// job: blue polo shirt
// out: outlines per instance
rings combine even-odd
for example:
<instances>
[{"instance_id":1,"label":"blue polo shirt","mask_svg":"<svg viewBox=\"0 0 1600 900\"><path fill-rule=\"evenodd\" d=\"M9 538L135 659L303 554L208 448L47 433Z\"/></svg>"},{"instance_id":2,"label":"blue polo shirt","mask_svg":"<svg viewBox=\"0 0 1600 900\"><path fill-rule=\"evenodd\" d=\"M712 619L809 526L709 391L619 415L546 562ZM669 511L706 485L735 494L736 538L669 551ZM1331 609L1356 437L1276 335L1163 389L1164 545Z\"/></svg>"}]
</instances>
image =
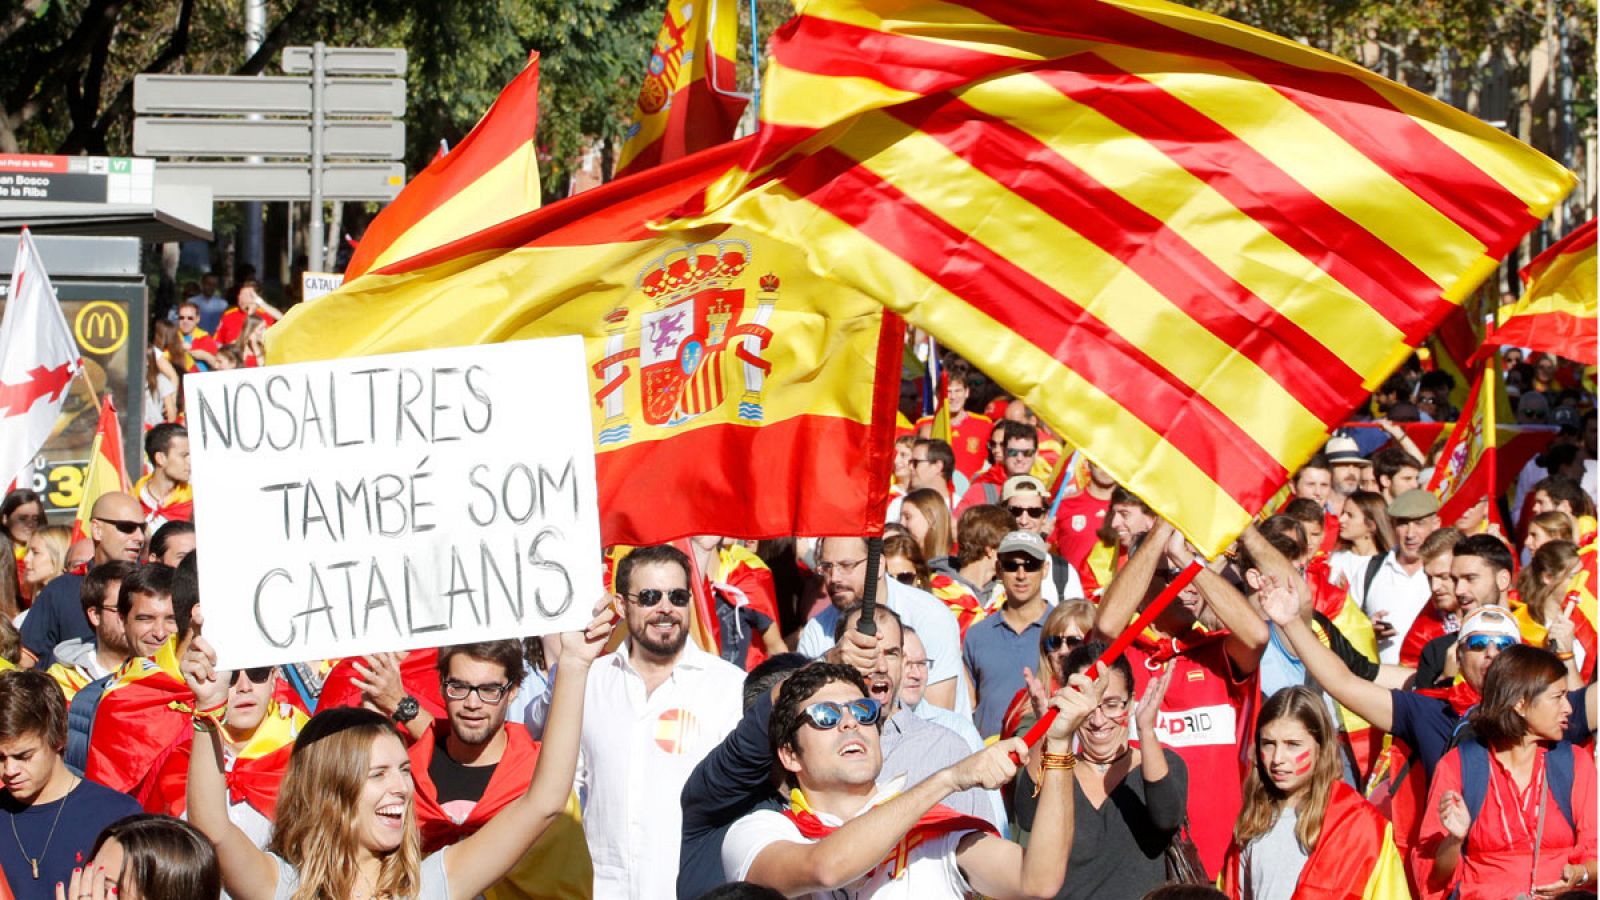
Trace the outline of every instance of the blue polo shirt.
<instances>
[{"instance_id":1,"label":"blue polo shirt","mask_svg":"<svg viewBox=\"0 0 1600 900\"><path fill-rule=\"evenodd\" d=\"M1002 612L997 611L969 627L963 642L963 661L974 680L978 701L973 717L980 734L986 740L1000 733L1006 711L1017 692L1025 687L1022 671L1024 667L1031 669L1038 667L1042 624L1049 611L1047 604L1038 619L1018 633L1008 625Z\"/></svg>"}]
</instances>

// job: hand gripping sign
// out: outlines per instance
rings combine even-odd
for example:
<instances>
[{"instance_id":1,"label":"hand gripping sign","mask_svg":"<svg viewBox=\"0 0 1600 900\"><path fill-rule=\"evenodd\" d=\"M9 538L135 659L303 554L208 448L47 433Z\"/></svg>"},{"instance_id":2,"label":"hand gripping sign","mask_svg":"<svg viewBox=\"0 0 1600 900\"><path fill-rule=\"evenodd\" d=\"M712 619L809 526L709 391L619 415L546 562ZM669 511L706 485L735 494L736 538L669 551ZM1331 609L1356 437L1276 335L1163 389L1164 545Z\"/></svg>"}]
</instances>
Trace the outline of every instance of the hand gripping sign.
<instances>
[{"instance_id":1,"label":"hand gripping sign","mask_svg":"<svg viewBox=\"0 0 1600 900\"><path fill-rule=\"evenodd\" d=\"M583 341L577 336L200 374L185 378L201 597L220 666L230 669L580 629L590 619L593 595L602 585L592 429Z\"/></svg>"}]
</instances>

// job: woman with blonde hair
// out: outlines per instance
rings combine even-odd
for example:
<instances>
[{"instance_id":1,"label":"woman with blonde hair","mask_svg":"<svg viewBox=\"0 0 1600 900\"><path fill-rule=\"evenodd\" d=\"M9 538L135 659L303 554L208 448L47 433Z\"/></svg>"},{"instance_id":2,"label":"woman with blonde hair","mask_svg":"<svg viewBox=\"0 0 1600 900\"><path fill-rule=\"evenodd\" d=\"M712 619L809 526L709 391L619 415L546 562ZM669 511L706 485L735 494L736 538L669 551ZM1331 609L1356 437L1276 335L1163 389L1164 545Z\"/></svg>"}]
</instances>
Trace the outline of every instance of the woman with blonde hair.
<instances>
[{"instance_id":1,"label":"woman with blonde hair","mask_svg":"<svg viewBox=\"0 0 1600 900\"><path fill-rule=\"evenodd\" d=\"M932 489L922 488L910 492L904 498L901 508L901 522L921 545L924 559L929 565L952 556L954 528L950 509L944 497Z\"/></svg>"},{"instance_id":2,"label":"woman with blonde hair","mask_svg":"<svg viewBox=\"0 0 1600 900\"><path fill-rule=\"evenodd\" d=\"M1553 540L1541 545L1517 577L1516 588L1523 605L1514 608L1513 613L1524 641L1532 646L1549 648L1569 669L1569 686L1573 689L1582 688L1594 675L1598 653L1596 630L1580 607L1573 580L1580 570L1579 552L1576 544L1565 540Z\"/></svg>"},{"instance_id":3,"label":"woman with blonde hair","mask_svg":"<svg viewBox=\"0 0 1600 900\"><path fill-rule=\"evenodd\" d=\"M1244 786L1243 806L1219 878L1219 887L1231 898L1246 900L1351 897L1409 897L1403 864L1393 842L1392 827L1382 814L1344 781L1337 732L1323 697L1310 689L1299 685L1282 688L1264 703L1257 722L1254 761Z\"/></svg>"},{"instance_id":4,"label":"woman with blonde hair","mask_svg":"<svg viewBox=\"0 0 1600 900\"><path fill-rule=\"evenodd\" d=\"M219 721L226 708L231 676L215 670L216 656L204 638L196 636L181 662L187 683L195 695L195 737L190 761L187 800L189 820L216 846L226 892L235 900L373 900L471 900L500 880L565 808L576 769L586 679L612 632L612 613L608 605L582 631L562 634L554 690L539 758L527 789L472 836L423 858L421 853L409 756L390 719L361 708L334 708L315 715L296 738L278 799L275 824L267 852L261 850L230 820Z\"/></svg>"},{"instance_id":5,"label":"woman with blonde hair","mask_svg":"<svg viewBox=\"0 0 1600 900\"><path fill-rule=\"evenodd\" d=\"M1576 543L1576 522L1572 516L1559 510L1549 510L1532 518L1522 547L1531 554L1547 543L1553 541L1563 541Z\"/></svg>"},{"instance_id":6,"label":"woman with blonde hair","mask_svg":"<svg viewBox=\"0 0 1600 900\"><path fill-rule=\"evenodd\" d=\"M35 598L46 584L63 573L67 554L70 548L71 528L59 525L51 525L37 530L29 540L28 552L24 559L24 579L28 586L28 595Z\"/></svg>"}]
</instances>

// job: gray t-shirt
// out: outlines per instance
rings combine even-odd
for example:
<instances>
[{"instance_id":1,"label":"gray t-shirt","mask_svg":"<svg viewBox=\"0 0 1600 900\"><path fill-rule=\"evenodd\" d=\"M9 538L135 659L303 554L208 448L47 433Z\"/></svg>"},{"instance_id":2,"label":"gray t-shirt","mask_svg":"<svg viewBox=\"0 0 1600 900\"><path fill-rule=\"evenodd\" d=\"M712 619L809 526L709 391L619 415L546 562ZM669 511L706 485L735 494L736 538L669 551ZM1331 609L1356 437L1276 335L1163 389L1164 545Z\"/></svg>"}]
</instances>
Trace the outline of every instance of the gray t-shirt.
<instances>
[{"instance_id":1,"label":"gray t-shirt","mask_svg":"<svg viewBox=\"0 0 1600 900\"><path fill-rule=\"evenodd\" d=\"M448 900L449 895L444 862L444 850L442 849L424 858L421 865L419 890L414 900ZM268 853L278 868L278 880L273 900L291 900L299 885L299 872L282 857Z\"/></svg>"},{"instance_id":2,"label":"gray t-shirt","mask_svg":"<svg viewBox=\"0 0 1600 900\"><path fill-rule=\"evenodd\" d=\"M1307 852L1300 844L1296 835L1297 813L1293 807L1284 807L1271 829L1245 847L1241 855L1240 883L1246 889L1242 896L1248 900L1291 900L1308 856Z\"/></svg>"}]
</instances>

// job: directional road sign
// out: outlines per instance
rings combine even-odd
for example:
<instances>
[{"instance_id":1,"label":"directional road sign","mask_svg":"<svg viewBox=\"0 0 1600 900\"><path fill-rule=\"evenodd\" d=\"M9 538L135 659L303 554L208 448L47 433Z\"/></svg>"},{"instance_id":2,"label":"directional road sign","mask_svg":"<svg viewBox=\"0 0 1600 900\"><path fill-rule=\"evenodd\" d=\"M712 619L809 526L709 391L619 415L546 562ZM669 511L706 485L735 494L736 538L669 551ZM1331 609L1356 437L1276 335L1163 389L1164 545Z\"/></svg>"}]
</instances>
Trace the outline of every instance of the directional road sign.
<instances>
[{"instance_id":1,"label":"directional road sign","mask_svg":"<svg viewBox=\"0 0 1600 900\"><path fill-rule=\"evenodd\" d=\"M313 109L312 78L193 75L138 75L135 80L134 111L139 114L186 114L311 116ZM325 78L324 95L324 114L331 116L404 116L406 104L406 85L402 78Z\"/></svg>"},{"instance_id":2,"label":"directional road sign","mask_svg":"<svg viewBox=\"0 0 1600 900\"><path fill-rule=\"evenodd\" d=\"M140 156L173 157L303 157L312 155L312 126L309 120L279 119L209 119L173 117L169 118L135 118L134 153ZM329 120L324 128L322 155L329 158L402 160L405 152L405 126L401 121Z\"/></svg>"},{"instance_id":3,"label":"directional road sign","mask_svg":"<svg viewBox=\"0 0 1600 900\"><path fill-rule=\"evenodd\" d=\"M390 75L401 76L406 74L407 60L406 50L402 48L325 48L324 53L324 72L330 75ZM281 62L283 71L290 74L303 74L312 72L314 47L306 46L291 46L284 49Z\"/></svg>"},{"instance_id":4,"label":"directional road sign","mask_svg":"<svg viewBox=\"0 0 1600 900\"><path fill-rule=\"evenodd\" d=\"M157 182L206 185L211 188L213 199L219 201L304 201L311 193L310 165L306 162L246 163L207 162L163 163L157 169ZM391 201L405 184L405 166L398 163L361 163L343 162L324 165L323 191L324 199L346 201Z\"/></svg>"}]
</instances>

